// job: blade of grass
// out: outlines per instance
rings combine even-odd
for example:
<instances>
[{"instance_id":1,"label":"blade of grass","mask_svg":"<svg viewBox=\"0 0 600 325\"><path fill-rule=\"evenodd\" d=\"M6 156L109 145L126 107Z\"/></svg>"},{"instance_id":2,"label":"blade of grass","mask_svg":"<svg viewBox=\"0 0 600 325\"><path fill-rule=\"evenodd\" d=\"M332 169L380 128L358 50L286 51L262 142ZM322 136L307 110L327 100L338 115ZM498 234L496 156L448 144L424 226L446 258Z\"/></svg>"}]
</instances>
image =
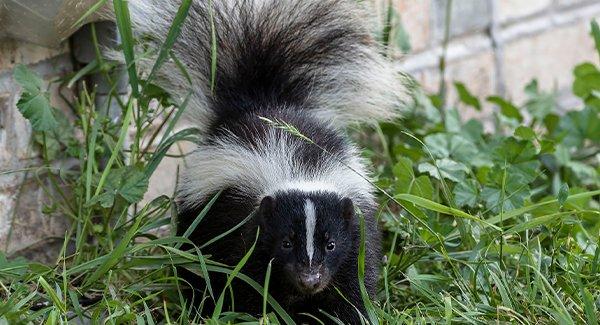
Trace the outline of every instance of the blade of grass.
<instances>
[{"instance_id":1,"label":"blade of grass","mask_svg":"<svg viewBox=\"0 0 600 325\"><path fill-rule=\"evenodd\" d=\"M169 29L167 36L159 51L159 54L155 61L150 73L145 84L148 85L151 81L155 75L165 62L179 35L184 22L187 16L192 0L182 0L178 10ZM144 86L142 92L144 93L146 86Z\"/></svg>"},{"instance_id":2,"label":"blade of grass","mask_svg":"<svg viewBox=\"0 0 600 325\"><path fill-rule=\"evenodd\" d=\"M212 206L220 196L222 192L223 191L218 191L211 199L201 211L191 224L186 230L182 236L183 238L187 238L191 235L198 225L206 215L208 213ZM182 244L183 243L180 243L175 246L176 248L180 248Z\"/></svg>"},{"instance_id":3,"label":"blade of grass","mask_svg":"<svg viewBox=\"0 0 600 325\"><path fill-rule=\"evenodd\" d=\"M93 171L93 167L95 160L95 154L96 142L98 133L99 123L97 120L94 120L91 133L88 144L88 148L86 164L85 175L85 184L86 202L89 202L91 198L91 188Z\"/></svg>"},{"instance_id":4,"label":"blade of grass","mask_svg":"<svg viewBox=\"0 0 600 325\"><path fill-rule=\"evenodd\" d=\"M286 311L282 307L273 297L269 295L267 299L270 305L281 318L285 324L291 325L296 324ZM247 276L242 273L238 273L237 278L243 281L254 289L259 293L263 292L262 286L251 278ZM211 272L215 272L230 275L233 271L225 267L211 265L207 265L208 270ZM195 272L191 268L190 271Z\"/></svg>"},{"instance_id":5,"label":"blade of grass","mask_svg":"<svg viewBox=\"0 0 600 325\"><path fill-rule=\"evenodd\" d=\"M600 211L585 210L583 211L570 211L560 212L539 217L535 218L523 223L516 225L505 232L505 234L512 234L521 232L530 229L543 225L547 224L553 221L559 220L566 216L583 213L596 214L600 216Z\"/></svg>"},{"instance_id":6,"label":"blade of grass","mask_svg":"<svg viewBox=\"0 0 600 325\"><path fill-rule=\"evenodd\" d=\"M107 1L108 0L100 0L97 2L88 9L71 27L71 29L74 29L80 26L89 16L95 12L104 5Z\"/></svg>"},{"instance_id":7,"label":"blade of grass","mask_svg":"<svg viewBox=\"0 0 600 325\"><path fill-rule=\"evenodd\" d=\"M269 320L267 313L267 301L269 285L271 273L272 266L272 262L273 260L271 259L268 264L266 273L265 278L265 283L263 287L263 310L262 308L263 316L263 321L267 323L267 324L270 323Z\"/></svg>"},{"instance_id":8,"label":"blade of grass","mask_svg":"<svg viewBox=\"0 0 600 325\"><path fill-rule=\"evenodd\" d=\"M122 48L126 64L133 97L138 98L139 94L137 72L135 63L134 46L134 41L130 17L127 0L113 0L113 4L117 26L121 38Z\"/></svg>"},{"instance_id":9,"label":"blade of grass","mask_svg":"<svg viewBox=\"0 0 600 325\"><path fill-rule=\"evenodd\" d=\"M118 156L121 148L125 140L133 114L133 103L131 100L128 104L124 119L122 123L120 132L118 140L115 146L112 150L111 155L102 174L95 192L94 197L99 195L108 176L114 163Z\"/></svg>"},{"instance_id":10,"label":"blade of grass","mask_svg":"<svg viewBox=\"0 0 600 325\"><path fill-rule=\"evenodd\" d=\"M203 244L200 248L201 249L202 249L208 246L224 237L233 232L242 226L254 216L256 212L253 212L249 215L243 220L235 226L221 234L215 237Z\"/></svg>"},{"instance_id":11,"label":"blade of grass","mask_svg":"<svg viewBox=\"0 0 600 325\"><path fill-rule=\"evenodd\" d=\"M85 67L80 70L71 78L67 84L67 88L72 88L74 84L78 81L83 77L94 70L99 67L99 63L97 59L93 59L92 61L88 63Z\"/></svg>"},{"instance_id":12,"label":"blade of grass","mask_svg":"<svg viewBox=\"0 0 600 325\"><path fill-rule=\"evenodd\" d=\"M438 212L482 223L495 229L496 230L501 230L501 229L488 221L479 218L466 213L460 210L446 206L430 200L410 194L398 194L393 197L398 200L402 200L410 202L418 206L425 208L429 210Z\"/></svg>"},{"instance_id":13,"label":"blade of grass","mask_svg":"<svg viewBox=\"0 0 600 325\"><path fill-rule=\"evenodd\" d=\"M361 211L357 209L358 214L360 221L360 242L358 258L358 276L361 296L367 312L367 315L371 324L378 324L377 317L375 313L374 308L368 293L364 282L365 274L366 242L366 230L364 216Z\"/></svg>"},{"instance_id":14,"label":"blade of grass","mask_svg":"<svg viewBox=\"0 0 600 325\"><path fill-rule=\"evenodd\" d=\"M488 227L490 225L494 225L500 222L500 220L506 221L522 215L529 212L548 205L557 204L559 199L554 199L534 204L524 207L512 210L504 213L502 217L498 215L485 220L484 227ZM586 192L570 195L567 199L565 204L571 203L576 201L580 199L592 197L600 194L600 190ZM459 231L453 230L447 237L448 239L456 237Z\"/></svg>"},{"instance_id":15,"label":"blade of grass","mask_svg":"<svg viewBox=\"0 0 600 325\"><path fill-rule=\"evenodd\" d=\"M211 30L211 93L215 91L216 78L217 64L217 42L216 31L214 21L214 15L213 0L208 0L209 14L209 18Z\"/></svg>"},{"instance_id":16,"label":"blade of grass","mask_svg":"<svg viewBox=\"0 0 600 325\"><path fill-rule=\"evenodd\" d=\"M258 228L256 235L255 240L253 244L249 249L244 256L237 264L230 274L229 274L225 285L223 290L220 295L216 304L211 318L214 320L218 319L218 318L221 313L223 306L225 295L232 282L247 262L252 254L254 250L259 237L260 230Z\"/></svg>"},{"instance_id":17,"label":"blade of grass","mask_svg":"<svg viewBox=\"0 0 600 325\"><path fill-rule=\"evenodd\" d=\"M66 306L64 302L60 299L58 294L56 292L44 278L44 277L40 276L38 280L38 284L41 285L49 296L55 307L56 306L62 313L66 313Z\"/></svg>"},{"instance_id":18,"label":"blade of grass","mask_svg":"<svg viewBox=\"0 0 600 325\"><path fill-rule=\"evenodd\" d=\"M141 222L143 218L138 217L135 222L133 226L128 230L114 250L110 253L105 261L88 277L84 283L83 287L87 287L105 275L107 271L108 271L123 258L128 247L128 246L138 230Z\"/></svg>"},{"instance_id":19,"label":"blade of grass","mask_svg":"<svg viewBox=\"0 0 600 325\"><path fill-rule=\"evenodd\" d=\"M583 300L585 314L587 318L586 320L588 325L598 325L598 320L596 314L597 310L595 306L594 298L589 290L583 284L581 278L581 272L582 266L574 270L577 285L579 288L582 302Z\"/></svg>"}]
</instances>

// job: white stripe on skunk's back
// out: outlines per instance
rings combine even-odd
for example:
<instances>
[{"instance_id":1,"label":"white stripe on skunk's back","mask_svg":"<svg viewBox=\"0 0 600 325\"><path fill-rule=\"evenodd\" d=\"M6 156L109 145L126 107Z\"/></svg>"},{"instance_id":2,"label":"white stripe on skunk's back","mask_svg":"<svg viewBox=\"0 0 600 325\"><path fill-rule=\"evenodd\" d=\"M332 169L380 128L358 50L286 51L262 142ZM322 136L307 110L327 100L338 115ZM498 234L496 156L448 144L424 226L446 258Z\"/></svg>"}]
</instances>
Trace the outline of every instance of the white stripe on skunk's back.
<instances>
[{"instance_id":1,"label":"white stripe on skunk's back","mask_svg":"<svg viewBox=\"0 0 600 325\"><path fill-rule=\"evenodd\" d=\"M204 202L212 194L222 189L235 188L249 198L255 198L257 204L265 195L271 195L281 191L297 190L307 192L323 191L336 193L343 197L347 197L359 202L372 200L372 187L366 179L367 174L365 166L355 147L350 147L343 157L337 156L322 155L324 161L320 161L319 168L307 168L293 159L303 140L283 132L271 130L265 139L260 140L257 146L250 148L242 144L238 138L233 134L217 139L209 144L200 145L186 160L187 166L179 185L178 197L185 208L193 207Z\"/></svg>"}]
</instances>

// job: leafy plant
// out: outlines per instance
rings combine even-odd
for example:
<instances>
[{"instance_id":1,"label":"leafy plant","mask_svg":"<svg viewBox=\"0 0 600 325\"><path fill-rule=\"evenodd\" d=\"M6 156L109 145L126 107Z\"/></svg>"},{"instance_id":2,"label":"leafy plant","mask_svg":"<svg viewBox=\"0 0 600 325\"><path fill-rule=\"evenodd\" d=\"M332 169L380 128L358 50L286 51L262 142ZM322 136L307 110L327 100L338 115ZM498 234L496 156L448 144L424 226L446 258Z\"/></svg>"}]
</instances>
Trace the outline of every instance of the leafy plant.
<instances>
[{"instance_id":1,"label":"leafy plant","mask_svg":"<svg viewBox=\"0 0 600 325\"><path fill-rule=\"evenodd\" d=\"M495 130L487 130L479 120L462 120L462 110L480 110L484 102L473 95L464 83L454 82L458 96L457 108L443 107L437 95L427 95L418 90L413 97L413 113L400 123L384 123L376 131L380 135L378 141L358 136L369 150L369 156L377 167L377 184L387 193L381 198L388 203L381 216L385 226L388 249L388 262L384 269L384 296L380 317L390 322L419 322L425 319L435 322L491 322L502 321L524 323L597 323L600 289L597 282L600 224L600 123L600 72L595 64L588 62L574 68L573 93L581 99L584 106L561 115L557 111L556 95L541 90L534 79L524 90L529 98L520 105L498 96L486 98L487 105L494 105ZM600 32L594 21L592 31L600 44Z\"/></svg>"}]
</instances>

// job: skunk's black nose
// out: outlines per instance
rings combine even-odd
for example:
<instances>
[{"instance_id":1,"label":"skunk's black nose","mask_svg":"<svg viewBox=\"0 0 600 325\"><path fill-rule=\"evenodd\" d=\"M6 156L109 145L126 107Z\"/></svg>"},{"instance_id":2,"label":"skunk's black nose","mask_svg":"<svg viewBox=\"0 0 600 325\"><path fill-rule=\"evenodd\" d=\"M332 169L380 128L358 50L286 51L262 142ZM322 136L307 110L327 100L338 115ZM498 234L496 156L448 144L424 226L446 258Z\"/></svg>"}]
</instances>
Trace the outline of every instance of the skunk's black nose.
<instances>
[{"instance_id":1,"label":"skunk's black nose","mask_svg":"<svg viewBox=\"0 0 600 325\"><path fill-rule=\"evenodd\" d=\"M315 273L304 273L300 274L300 283L306 290L311 291L315 290L320 287L319 286L321 282L321 274L317 272Z\"/></svg>"}]
</instances>

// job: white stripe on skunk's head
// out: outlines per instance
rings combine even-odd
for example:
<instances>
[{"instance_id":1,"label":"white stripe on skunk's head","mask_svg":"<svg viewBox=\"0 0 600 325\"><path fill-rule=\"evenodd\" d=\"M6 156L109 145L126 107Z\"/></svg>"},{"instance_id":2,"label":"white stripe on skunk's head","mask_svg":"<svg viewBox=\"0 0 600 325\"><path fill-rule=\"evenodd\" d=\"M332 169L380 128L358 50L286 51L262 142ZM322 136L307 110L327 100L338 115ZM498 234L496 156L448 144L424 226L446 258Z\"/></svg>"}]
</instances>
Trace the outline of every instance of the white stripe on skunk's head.
<instances>
[{"instance_id":1,"label":"white stripe on skunk's head","mask_svg":"<svg viewBox=\"0 0 600 325\"><path fill-rule=\"evenodd\" d=\"M312 262L314 254L314 241L316 221L316 212L314 204L310 199L306 199L304 207L305 218L306 250L309 262L309 267L312 266Z\"/></svg>"},{"instance_id":2,"label":"white stripe on skunk's head","mask_svg":"<svg viewBox=\"0 0 600 325\"><path fill-rule=\"evenodd\" d=\"M324 155L314 158L319 160L313 167L303 164L294 158L303 140L279 130L273 130L253 148L241 143L235 135L229 135L199 146L186 160L187 168L183 174L178 190L178 198L183 208L190 208L201 204L217 191L227 189L234 189L244 198L254 200L257 205L263 197L281 192L297 191L306 193L317 192L328 192L353 199L357 203L364 202L369 204L373 200L372 187L366 179L367 173L365 165L354 147L348 146L343 154L334 156Z\"/></svg>"}]
</instances>

